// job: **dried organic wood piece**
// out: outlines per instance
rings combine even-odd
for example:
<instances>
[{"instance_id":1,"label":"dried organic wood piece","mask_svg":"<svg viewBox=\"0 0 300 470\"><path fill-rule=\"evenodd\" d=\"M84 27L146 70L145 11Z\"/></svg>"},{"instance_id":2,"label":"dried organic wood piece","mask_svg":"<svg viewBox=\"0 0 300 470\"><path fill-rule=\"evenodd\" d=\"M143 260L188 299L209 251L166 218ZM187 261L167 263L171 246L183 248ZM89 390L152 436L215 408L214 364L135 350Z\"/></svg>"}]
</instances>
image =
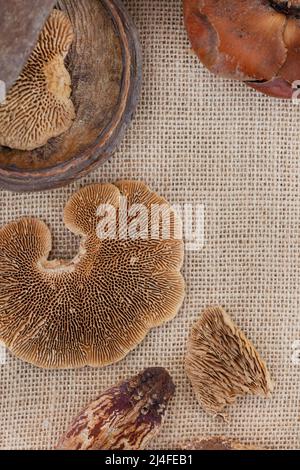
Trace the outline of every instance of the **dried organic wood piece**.
<instances>
[{"instance_id":1,"label":"dried organic wood piece","mask_svg":"<svg viewBox=\"0 0 300 470\"><path fill-rule=\"evenodd\" d=\"M74 37L73 28L67 16L59 10L53 10L40 35L38 43L31 55L19 78L9 92L5 102L0 105L0 145L21 150L32 150L46 144L49 139L60 135L69 129L75 116L74 106L70 98L71 92L71 79L64 62Z\"/></svg>"},{"instance_id":2,"label":"dried organic wood piece","mask_svg":"<svg viewBox=\"0 0 300 470\"><path fill-rule=\"evenodd\" d=\"M37 366L48 368L70 368L87 366L102 366L116 362L123 358L144 339L149 330L171 320L178 312L184 297L185 287L183 278L180 272L184 257L183 241L171 227L168 234L162 232L153 238L151 231L151 207L169 210L170 220L180 219L166 200L150 190L143 182L122 181L115 184L95 184L83 188L72 196L64 210L64 221L72 232L83 238L78 255L72 261L60 260L47 261L51 248L51 235L47 226L40 220L23 218L0 229L0 340L18 357ZM115 227L117 221L119 226L115 233L100 233L99 223ZM144 224L149 233L133 232L136 223ZM107 212L112 215L110 222L103 215ZM143 222L136 216L140 209ZM120 210L126 200L127 210Z\"/></svg>"},{"instance_id":3,"label":"dried organic wood piece","mask_svg":"<svg viewBox=\"0 0 300 470\"><path fill-rule=\"evenodd\" d=\"M0 0L0 42L1 46L0 63L0 80L6 83L7 91L18 78L26 61L37 42L39 34L52 8L53 8L57 0L23 0L20 4L20 0Z\"/></svg>"},{"instance_id":4,"label":"dried organic wood piece","mask_svg":"<svg viewBox=\"0 0 300 470\"><path fill-rule=\"evenodd\" d=\"M86 407L73 422L67 432L61 439L57 447L60 450L137 450L144 449L153 437L157 435L162 425L168 403L175 393L175 387L169 374L164 368L149 368L137 376L113 387L105 392L96 400Z\"/></svg>"},{"instance_id":5,"label":"dried organic wood piece","mask_svg":"<svg viewBox=\"0 0 300 470\"><path fill-rule=\"evenodd\" d=\"M172 450L208 450L215 451L248 450L260 450L259 448L251 445L246 445L239 442L235 439L219 436L213 436L211 437L190 439L176 445Z\"/></svg>"},{"instance_id":6,"label":"dried organic wood piece","mask_svg":"<svg viewBox=\"0 0 300 470\"><path fill-rule=\"evenodd\" d=\"M204 311L201 318L194 326L188 342L188 348L186 358L186 370L193 387L196 397L200 404L208 413L225 416L224 411L225 407L235 402L237 397L249 394L269 397L273 389L273 385L265 363L261 358L253 345L237 327L223 309L218 308L209 308Z\"/></svg>"}]
</instances>

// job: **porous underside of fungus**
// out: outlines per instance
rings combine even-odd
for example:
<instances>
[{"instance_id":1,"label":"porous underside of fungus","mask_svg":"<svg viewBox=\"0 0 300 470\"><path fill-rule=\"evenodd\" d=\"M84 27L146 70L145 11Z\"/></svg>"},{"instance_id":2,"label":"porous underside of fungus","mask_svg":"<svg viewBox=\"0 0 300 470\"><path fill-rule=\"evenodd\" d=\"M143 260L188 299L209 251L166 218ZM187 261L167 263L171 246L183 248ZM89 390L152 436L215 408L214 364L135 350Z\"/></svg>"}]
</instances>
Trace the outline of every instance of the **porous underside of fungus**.
<instances>
[{"instance_id":1,"label":"porous underside of fungus","mask_svg":"<svg viewBox=\"0 0 300 470\"><path fill-rule=\"evenodd\" d=\"M243 450L260 450L257 447L243 444L239 442L235 439L219 436L213 436L211 437L190 439L176 445L172 450L199 450L220 451Z\"/></svg>"},{"instance_id":2,"label":"porous underside of fungus","mask_svg":"<svg viewBox=\"0 0 300 470\"><path fill-rule=\"evenodd\" d=\"M268 0L184 0L185 23L193 48L206 67L215 74L243 81L257 89L267 94L284 98L291 98L293 91L293 83L300 79L300 1Z\"/></svg>"},{"instance_id":3,"label":"porous underside of fungus","mask_svg":"<svg viewBox=\"0 0 300 470\"><path fill-rule=\"evenodd\" d=\"M188 348L186 358L186 370L197 399L202 407L210 414L225 416L224 408L235 402L237 398L248 394L269 397L273 389L273 385L265 363L261 358L253 345L237 327L223 309L217 307L205 309L199 321L194 326L188 342Z\"/></svg>"},{"instance_id":4,"label":"porous underside of fungus","mask_svg":"<svg viewBox=\"0 0 300 470\"><path fill-rule=\"evenodd\" d=\"M32 150L46 144L49 139L60 135L69 129L75 117L75 110L71 98L71 80L70 75L65 66L64 62L74 38L73 28L67 16L59 10L53 10L40 35L39 40L20 76L9 92L4 103L0 105L0 145L21 150Z\"/></svg>"},{"instance_id":5,"label":"porous underside of fungus","mask_svg":"<svg viewBox=\"0 0 300 470\"><path fill-rule=\"evenodd\" d=\"M141 341L152 327L158 326L171 319L177 314L184 297L184 281L180 272L184 254L183 243L175 227L180 219L167 202L142 183L125 181L114 184L95 184L82 189L71 198L65 208L64 215L65 224L74 233L82 237L79 253L72 261L47 261L51 248L51 235L46 225L38 220L25 218L6 226L0 230L0 340L17 356L26 361L45 368L70 368L88 365L103 366L120 360ZM142 227L148 215L142 212L143 221L135 217L136 203L140 205L150 213L153 206L170 209L170 236L161 230L152 237L149 214L149 233L135 233L131 227L138 220ZM112 215L115 208L118 228L115 239L113 231L99 231L99 224L109 225L110 216L106 219L98 207ZM119 209L125 200L128 207L128 213Z\"/></svg>"},{"instance_id":6,"label":"porous underside of fungus","mask_svg":"<svg viewBox=\"0 0 300 470\"><path fill-rule=\"evenodd\" d=\"M168 372L162 368L148 368L140 374L113 387L100 395L100 397L86 407L73 422L64 436L60 439L57 450L142 450L159 432L163 423L167 406L175 391L175 386Z\"/></svg>"}]
</instances>

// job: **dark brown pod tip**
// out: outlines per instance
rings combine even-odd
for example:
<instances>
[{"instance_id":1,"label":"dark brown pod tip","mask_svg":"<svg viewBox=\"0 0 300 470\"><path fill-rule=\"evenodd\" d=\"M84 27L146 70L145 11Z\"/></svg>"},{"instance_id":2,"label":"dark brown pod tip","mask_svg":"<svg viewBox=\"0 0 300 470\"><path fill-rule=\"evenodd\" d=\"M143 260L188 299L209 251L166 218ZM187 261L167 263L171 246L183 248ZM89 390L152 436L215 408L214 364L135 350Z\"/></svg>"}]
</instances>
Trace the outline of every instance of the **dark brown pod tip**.
<instances>
[{"instance_id":1,"label":"dark brown pod tip","mask_svg":"<svg viewBox=\"0 0 300 470\"><path fill-rule=\"evenodd\" d=\"M82 411L73 422L65 435L61 438L57 447L58 450L140 450L145 448L149 442L159 431L162 425L168 403L175 393L175 386L169 373L163 368L148 368L140 374L109 389Z\"/></svg>"},{"instance_id":2,"label":"dark brown pod tip","mask_svg":"<svg viewBox=\"0 0 300 470\"><path fill-rule=\"evenodd\" d=\"M184 0L184 15L186 28L193 48L204 65L214 74L244 82L248 85L265 94L276 97L289 99L293 97L294 83L300 79L300 0L291 1L279 0L237 0Z\"/></svg>"}]
</instances>

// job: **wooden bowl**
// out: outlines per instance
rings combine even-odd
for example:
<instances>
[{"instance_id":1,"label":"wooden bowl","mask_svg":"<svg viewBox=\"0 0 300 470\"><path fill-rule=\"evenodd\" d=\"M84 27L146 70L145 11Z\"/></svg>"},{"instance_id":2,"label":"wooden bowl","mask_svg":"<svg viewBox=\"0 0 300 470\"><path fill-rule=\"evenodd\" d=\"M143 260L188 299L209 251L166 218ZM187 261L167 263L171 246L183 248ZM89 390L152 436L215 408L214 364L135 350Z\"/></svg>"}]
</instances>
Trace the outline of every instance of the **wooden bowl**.
<instances>
[{"instance_id":1,"label":"wooden bowl","mask_svg":"<svg viewBox=\"0 0 300 470\"><path fill-rule=\"evenodd\" d=\"M113 154L122 138L135 110L140 92L142 71L140 47L136 30L125 8L120 0L60 0L56 6L67 13L73 25L76 37L66 61L67 66L72 78L72 99L76 109L76 118L71 128L65 133L57 138L51 139L45 146L30 152L15 150L0 146L0 188L16 191L35 191L60 187L92 171Z\"/></svg>"}]
</instances>

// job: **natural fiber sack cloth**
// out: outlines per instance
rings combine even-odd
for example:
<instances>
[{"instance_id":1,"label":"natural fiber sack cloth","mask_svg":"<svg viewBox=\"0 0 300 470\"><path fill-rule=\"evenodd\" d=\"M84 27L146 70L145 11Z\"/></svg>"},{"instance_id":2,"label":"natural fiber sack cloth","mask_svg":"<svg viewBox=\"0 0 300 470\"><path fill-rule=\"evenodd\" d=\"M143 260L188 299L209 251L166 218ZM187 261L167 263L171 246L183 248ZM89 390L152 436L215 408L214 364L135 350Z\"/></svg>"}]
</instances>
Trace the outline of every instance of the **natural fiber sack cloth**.
<instances>
[{"instance_id":1,"label":"natural fiber sack cloth","mask_svg":"<svg viewBox=\"0 0 300 470\"><path fill-rule=\"evenodd\" d=\"M1 191L0 224L25 215L39 216L50 225L54 235L54 256L69 257L76 253L79 241L64 229L62 222L62 209L69 196L82 185L97 181L114 181L123 177L143 180L173 203L205 204L205 246L201 251L187 252L184 271L187 282L187 296L183 307L176 319L164 327L152 331L138 348L119 364L103 369L87 369L72 371L44 371L23 363L8 354L6 365L0 366L0 445L2 449L51 449L74 415L102 390L117 381L151 365L165 366L172 374L177 386L177 392L162 432L152 445L161 449L168 443L199 435L220 434L237 437L246 442L283 449L300 448L300 402L299 398L300 366L292 363L293 342L300 339L300 259L299 255L300 221L300 150L299 125L300 107L291 103L265 97L239 83L214 78L198 62L191 52L183 26L181 0L126 0L126 4L134 18L140 32L144 53L144 86L141 102L133 125L116 156L89 177L63 189L36 194L15 194ZM193 396L183 365L187 337L192 324L197 319L202 308L212 304L224 305L237 323L253 341L269 365L276 387L272 400L246 398L230 409L230 424L215 420L202 411Z\"/></svg>"}]
</instances>

